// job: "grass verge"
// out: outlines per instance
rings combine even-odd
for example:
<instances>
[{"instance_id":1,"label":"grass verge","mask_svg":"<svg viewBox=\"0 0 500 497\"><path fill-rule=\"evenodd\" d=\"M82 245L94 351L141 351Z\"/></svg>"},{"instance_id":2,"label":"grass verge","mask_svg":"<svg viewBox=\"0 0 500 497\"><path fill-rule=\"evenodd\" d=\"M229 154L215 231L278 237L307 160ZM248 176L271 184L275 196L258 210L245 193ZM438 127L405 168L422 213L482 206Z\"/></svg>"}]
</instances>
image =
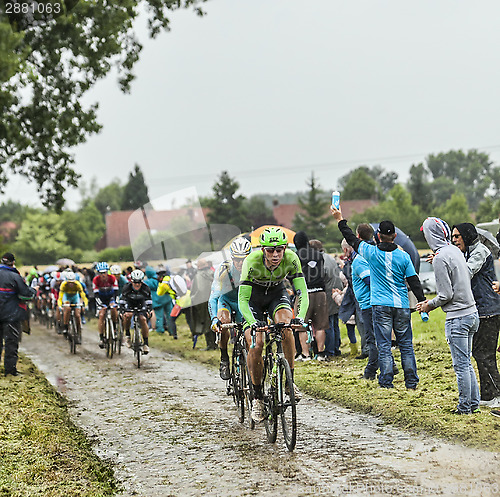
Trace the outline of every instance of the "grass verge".
<instances>
[{"instance_id":1,"label":"grass verge","mask_svg":"<svg viewBox=\"0 0 500 497\"><path fill-rule=\"evenodd\" d=\"M30 497L34 496L53 497L102 497L115 495L118 490L112 469L98 458L92 451L91 446L84 433L73 424L70 420L65 399L58 394L45 378L27 358L21 357L18 363L18 369L24 374L17 377L4 377L2 368L0 379L0 497Z\"/></svg>"},{"instance_id":2,"label":"grass verge","mask_svg":"<svg viewBox=\"0 0 500 497\"><path fill-rule=\"evenodd\" d=\"M407 391L404 384L399 352L396 348L394 355L401 372L395 376L394 389L379 389L377 381L368 381L361 378L366 361L351 358L345 328L341 326L342 340L342 355L325 364L314 361L296 364L295 381L301 390L315 397L328 400L357 411L377 416L387 422L411 431L428 434L466 445L500 452L500 418L490 415L490 409L482 408L482 413L466 416L457 416L450 412L458 403L458 391L449 349L444 337L444 313L439 309L432 312L428 323L422 323L418 315L413 314L414 346L420 382L416 391ZM191 360L195 360L216 367L219 363L219 352L202 350L205 345L204 337L200 337L196 349L192 348L191 336L183 317L178 320L178 341L166 334L151 333L150 345Z\"/></svg>"}]
</instances>

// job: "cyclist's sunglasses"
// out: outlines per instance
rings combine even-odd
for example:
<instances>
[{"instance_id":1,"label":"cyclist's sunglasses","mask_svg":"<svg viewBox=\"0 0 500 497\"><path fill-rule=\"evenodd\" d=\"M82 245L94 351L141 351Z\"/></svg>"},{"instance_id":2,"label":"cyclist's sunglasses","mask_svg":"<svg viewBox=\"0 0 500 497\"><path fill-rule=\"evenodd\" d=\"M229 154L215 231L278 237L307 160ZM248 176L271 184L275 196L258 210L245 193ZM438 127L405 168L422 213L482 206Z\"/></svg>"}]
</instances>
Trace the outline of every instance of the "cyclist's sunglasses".
<instances>
[{"instance_id":1,"label":"cyclist's sunglasses","mask_svg":"<svg viewBox=\"0 0 500 497\"><path fill-rule=\"evenodd\" d=\"M284 246L279 246L277 247L265 247L265 251L269 254L271 254L275 252L275 251L279 254L284 252L285 248Z\"/></svg>"}]
</instances>

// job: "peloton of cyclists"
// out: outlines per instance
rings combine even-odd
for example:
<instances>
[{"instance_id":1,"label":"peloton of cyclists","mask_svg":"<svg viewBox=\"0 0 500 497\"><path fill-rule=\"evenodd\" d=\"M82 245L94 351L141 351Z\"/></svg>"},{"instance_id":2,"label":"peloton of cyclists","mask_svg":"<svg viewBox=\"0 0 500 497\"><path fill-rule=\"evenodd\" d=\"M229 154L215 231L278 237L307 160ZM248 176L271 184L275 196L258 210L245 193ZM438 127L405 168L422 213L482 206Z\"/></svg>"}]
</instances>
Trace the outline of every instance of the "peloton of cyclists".
<instances>
[{"instance_id":1,"label":"peloton of cyclists","mask_svg":"<svg viewBox=\"0 0 500 497\"><path fill-rule=\"evenodd\" d=\"M288 242L286 234L280 227L268 227L263 230L259 238L262 249L252 252L243 262L238 298L239 309L246 323L245 335L249 348L248 363L253 385L254 393L251 416L255 422L262 422L265 416L262 385L263 369L262 353L264 344L264 334L258 330L268 326L263 317L265 310L274 321L304 326L304 320L308 307L308 293L299 258L293 251L287 248ZM291 368L293 378L295 349L294 337L291 328L285 328L283 342L284 354ZM297 305L297 317L293 319L293 313L288 294L284 284L285 277L290 280L296 293ZM295 400L299 401L302 395L294 383ZM251 349L252 333L255 333L255 347Z\"/></svg>"},{"instance_id":2,"label":"peloton of cyclists","mask_svg":"<svg viewBox=\"0 0 500 497\"><path fill-rule=\"evenodd\" d=\"M65 275L66 280L62 282L59 289L59 293L57 303L58 308L64 305L63 315L64 330L62 334L66 335L68 331L69 319L71 310L69 306L64 306L66 304L72 304L77 306L75 309L76 324L78 333L77 338L77 344L80 340L81 326L81 312L80 305L83 301L84 307L88 306L88 301L81 283L77 281L75 273L72 271L66 271Z\"/></svg>"},{"instance_id":3,"label":"peloton of cyclists","mask_svg":"<svg viewBox=\"0 0 500 497\"><path fill-rule=\"evenodd\" d=\"M230 244L230 251L231 259L223 261L216 270L214 279L208 304L210 316L212 320L211 328L215 332L220 332L220 338L219 345L221 357L220 364L220 376L224 381L230 378L230 368L228 350L227 350L230 333L229 329L222 329L219 325L230 323L233 310L236 314L236 322L242 322L242 316L238 306L238 289L240 282L240 276L244 260L251 253L251 244L246 238L238 237Z\"/></svg>"},{"instance_id":4,"label":"peloton of cyclists","mask_svg":"<svg viewBox=\"0 0 500 497\"><path fill-rule=\"evenodd\" d=\"M96 266L97 275L93 278L93 289L98 313L99 347L104 349L104 333L105 317L108 307L110 308L113 325L117 330L118 314L115 301L118 294L118 283L114 275L108 274L109 266L107 262L99 262Z\"/></svg>"},{"instance_id":5,"label":"peloton of cyclists","mask_svg":"<svg viewBox=\"0 0 500 497\"><path fill-rule=\"evenodd\" d=\"M141 328L144 343L143 348L143 355L149 354L148 338L149 334L149 329L147 321L150 318L152 310L152 303L151 290L144 282L144 273L140 270L136 269L130 273L130 282L125 285L122 292L120 300L120 311L123 312L123 323L125 332L127 347L131 346L130 326L134 310L139 311L139 321Z\"/></svg>"}]
</instances>

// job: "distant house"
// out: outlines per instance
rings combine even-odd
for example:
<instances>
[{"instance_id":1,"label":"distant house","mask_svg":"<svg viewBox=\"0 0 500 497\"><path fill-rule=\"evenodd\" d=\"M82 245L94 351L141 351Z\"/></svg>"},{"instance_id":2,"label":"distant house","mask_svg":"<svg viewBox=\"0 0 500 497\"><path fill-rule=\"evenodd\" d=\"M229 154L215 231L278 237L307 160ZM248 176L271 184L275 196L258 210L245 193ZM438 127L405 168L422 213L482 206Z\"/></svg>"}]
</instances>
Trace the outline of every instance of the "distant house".
<instances>
[{"instance_id":1,"label":"distant house","mask_svg":"<svg viewBox=\"0 0 500 497\"><path fill-rule=\"evenodd\" d=\"M152 233L167 230L174 220L187 217L194 223L200 222L207 219L208 208L199 209L187 208L182 208L173 210L149 211L143 216L136 211L114 211L107 213L105 218L106 230L104 237L96 245L97 251L106 248L114 248L131 245L131 238L135 234L130 232L129 220L132 215L137 216L139 226L138 230L148 230ZM292 229L295 214L301 210L299 204L282 204L273 206L273 215L278 225ZM355 213L361 213L366 209L378 204L373 200L351 200L342 202L342 210L344 217L348 219Z\"/></svg>"},{"instance_id":2,"label":"distant house","mask_svg":"<svg viewBox=\"0 0 500 497\"><path fill-rule=\"evenodd\" d=\"M18 226L15 222L9 221L5 221L1 223L0 224L0 235L5 242L9 242L13 241L19 227Z\"/></svg>"}]
</instances>

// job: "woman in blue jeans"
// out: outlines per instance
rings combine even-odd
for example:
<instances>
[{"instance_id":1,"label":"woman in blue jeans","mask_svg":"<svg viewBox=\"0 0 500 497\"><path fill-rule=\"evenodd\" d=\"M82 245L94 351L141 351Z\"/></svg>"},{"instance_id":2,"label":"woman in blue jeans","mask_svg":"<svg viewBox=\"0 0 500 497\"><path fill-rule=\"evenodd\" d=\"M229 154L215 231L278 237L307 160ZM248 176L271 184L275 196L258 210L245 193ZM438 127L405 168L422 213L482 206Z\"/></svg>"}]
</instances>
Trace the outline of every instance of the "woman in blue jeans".
<instances>
[{"instance_id":1,"label":"woman in blue jeans","mask_svg":"<svg viewBox=\"0 0 500 497\"><path fill-rule=\"evenodd\" d=\"M428 312L440 306L446 314L445 335L450 348L454 370L456 375L459 394L459 401L456 409L451 412L455 414L467 414L479 412L479 403L480 399L478 382L471 362L472 346L473 337L479 327L479 318L471 288L469 272L465 259L460 249L451 243L451 231L447 223L438 218L430 217L423 222L423 231L427 242L435 254L432 261L436 278L437 296L431 300L426 300L417 304L418 312Z\"/></svg>"}]
</instances>

